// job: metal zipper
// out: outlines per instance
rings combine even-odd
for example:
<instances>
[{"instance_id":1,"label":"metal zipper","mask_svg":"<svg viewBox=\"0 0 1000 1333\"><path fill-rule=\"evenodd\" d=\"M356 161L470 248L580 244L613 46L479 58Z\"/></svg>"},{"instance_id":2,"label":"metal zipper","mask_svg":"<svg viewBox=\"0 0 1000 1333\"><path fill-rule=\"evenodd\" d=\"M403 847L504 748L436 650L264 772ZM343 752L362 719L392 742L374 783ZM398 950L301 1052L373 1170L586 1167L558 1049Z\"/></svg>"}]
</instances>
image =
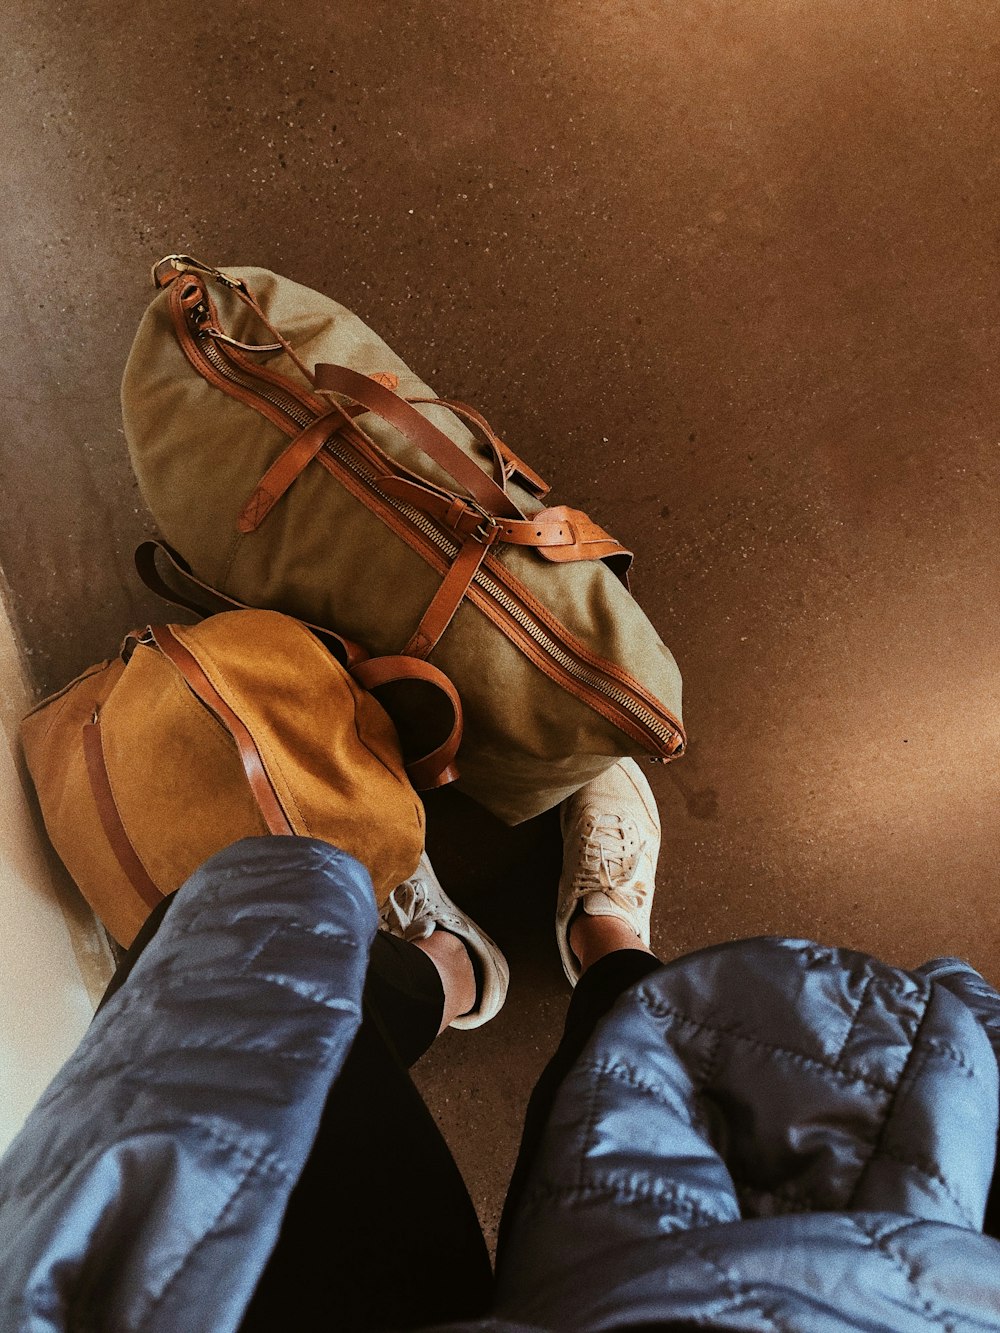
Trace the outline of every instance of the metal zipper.
<instances>
[{"instance_id":1,"label":"metal zipper","mask_svg":"<svg viewBox=\"0 0 1000 1333\"><path fill-rule=\"evenodd\" d=\"M605 678L566 652L555 639L486 572L480 568L472 580L504 609L565 671L576 679L601 693L631 713L666 744L673 738L675 732L646 710L628 693L609 684ZM378 491L379 496L433 541L440 549L453 558L460 548L435 526L427 516L403 503ZM371 473L333 439L324 444L324 449L373 490L378 490L371 481Z\"/></svg>"},{"instance_id":2,"label":"metal zipper","mask_svg":"<svg viewBox=\"0 0 1000 1333\"><path fill-rule=\"evenodd\" d=\"M220 374L276 407L303 429L309 426L316 419L315 414L291 394L284 394L274 386L264 384L238 370L220 353L211 334L195 333L199 349Z\"/></svg>"},{"instance_id":3,"label":"metal zipper","mask_svg":"<svg viewBox=\"0 0 1000 1333\"><path fill-rule=\"evenodd\" d=\"M493 600L573 679L602 695L633 716L666 747L677 737L678 732L662 721L625 690L616 686L568 652L481 567L472 580ZM451 559L461 549L423 513L381 491L373 481L373 475L351 450L333 437L324 443L323 449L355 476L384 503L403 516ZM304 430L316 419L315 414L291 394L284 394L274 386L263 384L235 368L219 351L210 334L196 333L199 349L221 375L276 407ZM667 762L652 755L652 762Z\"/></svg>"}]
</instances>

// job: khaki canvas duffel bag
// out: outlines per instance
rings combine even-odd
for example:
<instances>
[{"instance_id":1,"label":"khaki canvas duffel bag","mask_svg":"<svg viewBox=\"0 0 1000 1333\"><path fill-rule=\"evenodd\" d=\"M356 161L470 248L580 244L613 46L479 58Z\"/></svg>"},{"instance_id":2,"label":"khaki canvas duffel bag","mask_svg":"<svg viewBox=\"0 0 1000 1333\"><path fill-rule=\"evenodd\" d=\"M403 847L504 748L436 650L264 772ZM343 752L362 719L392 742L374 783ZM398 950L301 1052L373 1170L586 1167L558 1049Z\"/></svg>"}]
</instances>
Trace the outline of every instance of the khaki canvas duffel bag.
<instances>
[{"instance_id":1,"label":"khaki canvas duffel bag","mask_svg":"<svg viewBox=\"0 0 1000 1333\"><path fill-rule=\"evenodd\" d=\"M630 553L579 510L545 504L547 486L468 406L441 401L359 318L333 300L263 269L241 268L220 272L185 256L170 256L153 269L159 292L140 325L123 379L123 411L127 441L142 492L164 535L200 580L242 603L272 608L339 631L374 655L402 653L438 665L459 689L466 720L458 761L460 788L512 824L553 806L623 755L669 760L683 751L680 675L673 658L626 588Z\"/></svg>"},{"instance_id":2,"label":"khaki canvas duffel bag","mask_svg":"<svg viewBox=\"0 0 1000 1333\"><path fill-rule=\"evenodd\" d=\"M90 906L120 944L128 946L150 912L207 858L240 838L264 833L313 835L348 851L368 868L380 903L414 871L424 844L424 809L405 772L397 733L388 715L304 625L273 611L251 610L217 614L195 626L158 626L127 638L120 658L94 667L33 710L23 722L20 734L50 840Z\"/></svg>"}]
</instances>

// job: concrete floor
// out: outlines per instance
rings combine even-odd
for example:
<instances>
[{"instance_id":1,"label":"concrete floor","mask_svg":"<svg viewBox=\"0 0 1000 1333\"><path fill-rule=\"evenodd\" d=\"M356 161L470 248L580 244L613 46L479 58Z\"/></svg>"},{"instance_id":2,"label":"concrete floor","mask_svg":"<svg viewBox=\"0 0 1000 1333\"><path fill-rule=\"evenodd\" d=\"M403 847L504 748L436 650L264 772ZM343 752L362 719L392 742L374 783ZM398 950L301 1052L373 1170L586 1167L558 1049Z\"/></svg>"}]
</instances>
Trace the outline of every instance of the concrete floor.
<instances>
[{"instance_id":1,"label":"concrete floor","mask_svg":"<svg viewBox=\"0 0 1000 1333\"><path fill-rule=\"evenodd\" d=\"M637 550L635 590L685 671L689 756L653 777L666 826L653 940L665 957L738 935L781 932L855 946L907 965L937 953L962 953L1000 982L1000 913L996 910L1000 376L996 375L1000 289L1000 19L976 0L826 0L417 2L91 4L13 0L2 10L6 194L0 222L5 296L2 562L39 690L57 686L161 608L136 588L129 553L151 527L128 468L117 404L118 381L156 257L180 249L217 263L260 263L327 291L359 312L441 392L476 403L555 488ZM566 997L549 926L560 850L553 818L508 832L456 796L431 802L431 847L448 885L510 951L513 990L505 1013L482 1033L446 1035L419 1075L489 1226L495 1221L526 1095L558 1032Z\"/></svg>"}]
</instances>

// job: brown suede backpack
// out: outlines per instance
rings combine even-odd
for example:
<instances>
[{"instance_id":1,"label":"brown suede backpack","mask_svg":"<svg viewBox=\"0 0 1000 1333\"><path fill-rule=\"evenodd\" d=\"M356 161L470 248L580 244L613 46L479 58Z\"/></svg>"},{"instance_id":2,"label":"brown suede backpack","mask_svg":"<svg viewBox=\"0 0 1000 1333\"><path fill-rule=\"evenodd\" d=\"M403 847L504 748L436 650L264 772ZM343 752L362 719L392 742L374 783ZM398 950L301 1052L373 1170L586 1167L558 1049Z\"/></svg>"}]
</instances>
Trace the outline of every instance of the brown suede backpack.
<instances>
[{"instance_id":1,"label":"brown suede backpack","mask_svg":"<svg viewBox=\"0 0 1000 1333\"><path fill-rule=\"evenodd\" d=\"M154 268L158 294L138 329L121 390L126 437L143 494L164 535L198 582L240 603L268 607L340 632L375 656L401 654L436 665L454 682L462 699L466 729L458 758L461 788L512 824L550 808L625 754L665 761L681 753L680 676L673 658L627 589L628 551L579 510L546 503L547 487L471 407L439 399L356 315L324 296L263 269L216 270L185 256L170 256Z\"/></svg>"},{"instance_id":2,"label":"brown suede backpack","mask_svg":"<svg viewBox=\"0 0 1000 1333\"><path fill-rule=\"evenodd\" d=\"M257 834L316 836L346 850L368 867L380 903L414 871L424 844L424 809L407 775L396 731L386 711L305 625L272 611L248 610L217 614L195 626L158 626L127 638L120 659L97 665L35 708L21 724L23 747L51 841L86 900L120 945L128 946L151 911L207 858L240 838ZM368 663L370 685L392 675L392 663Z\"/></svg>"}]
</instances>

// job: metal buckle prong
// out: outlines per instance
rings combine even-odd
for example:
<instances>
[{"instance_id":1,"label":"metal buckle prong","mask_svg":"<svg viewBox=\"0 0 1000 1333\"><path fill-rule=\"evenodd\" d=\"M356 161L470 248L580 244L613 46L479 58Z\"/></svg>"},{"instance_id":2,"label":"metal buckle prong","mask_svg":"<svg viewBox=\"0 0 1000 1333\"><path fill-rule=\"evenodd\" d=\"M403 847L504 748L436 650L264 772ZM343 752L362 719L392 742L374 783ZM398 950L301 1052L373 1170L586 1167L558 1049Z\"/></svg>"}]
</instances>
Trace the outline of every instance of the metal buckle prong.
<instances>
[{"instance_id":1,"label":"metal buckle prong","mask_svg":"<svg viewBox=\"0 0 1000 1333\"><path fill-rule=\"evenodd\" d=\"M488 511L473 497L463 497L470 508L480 515L481 522L471 534L474 539L484 544L491 540L491 535L500 525L498 519Z\"/></svg>"}]
</instances>

